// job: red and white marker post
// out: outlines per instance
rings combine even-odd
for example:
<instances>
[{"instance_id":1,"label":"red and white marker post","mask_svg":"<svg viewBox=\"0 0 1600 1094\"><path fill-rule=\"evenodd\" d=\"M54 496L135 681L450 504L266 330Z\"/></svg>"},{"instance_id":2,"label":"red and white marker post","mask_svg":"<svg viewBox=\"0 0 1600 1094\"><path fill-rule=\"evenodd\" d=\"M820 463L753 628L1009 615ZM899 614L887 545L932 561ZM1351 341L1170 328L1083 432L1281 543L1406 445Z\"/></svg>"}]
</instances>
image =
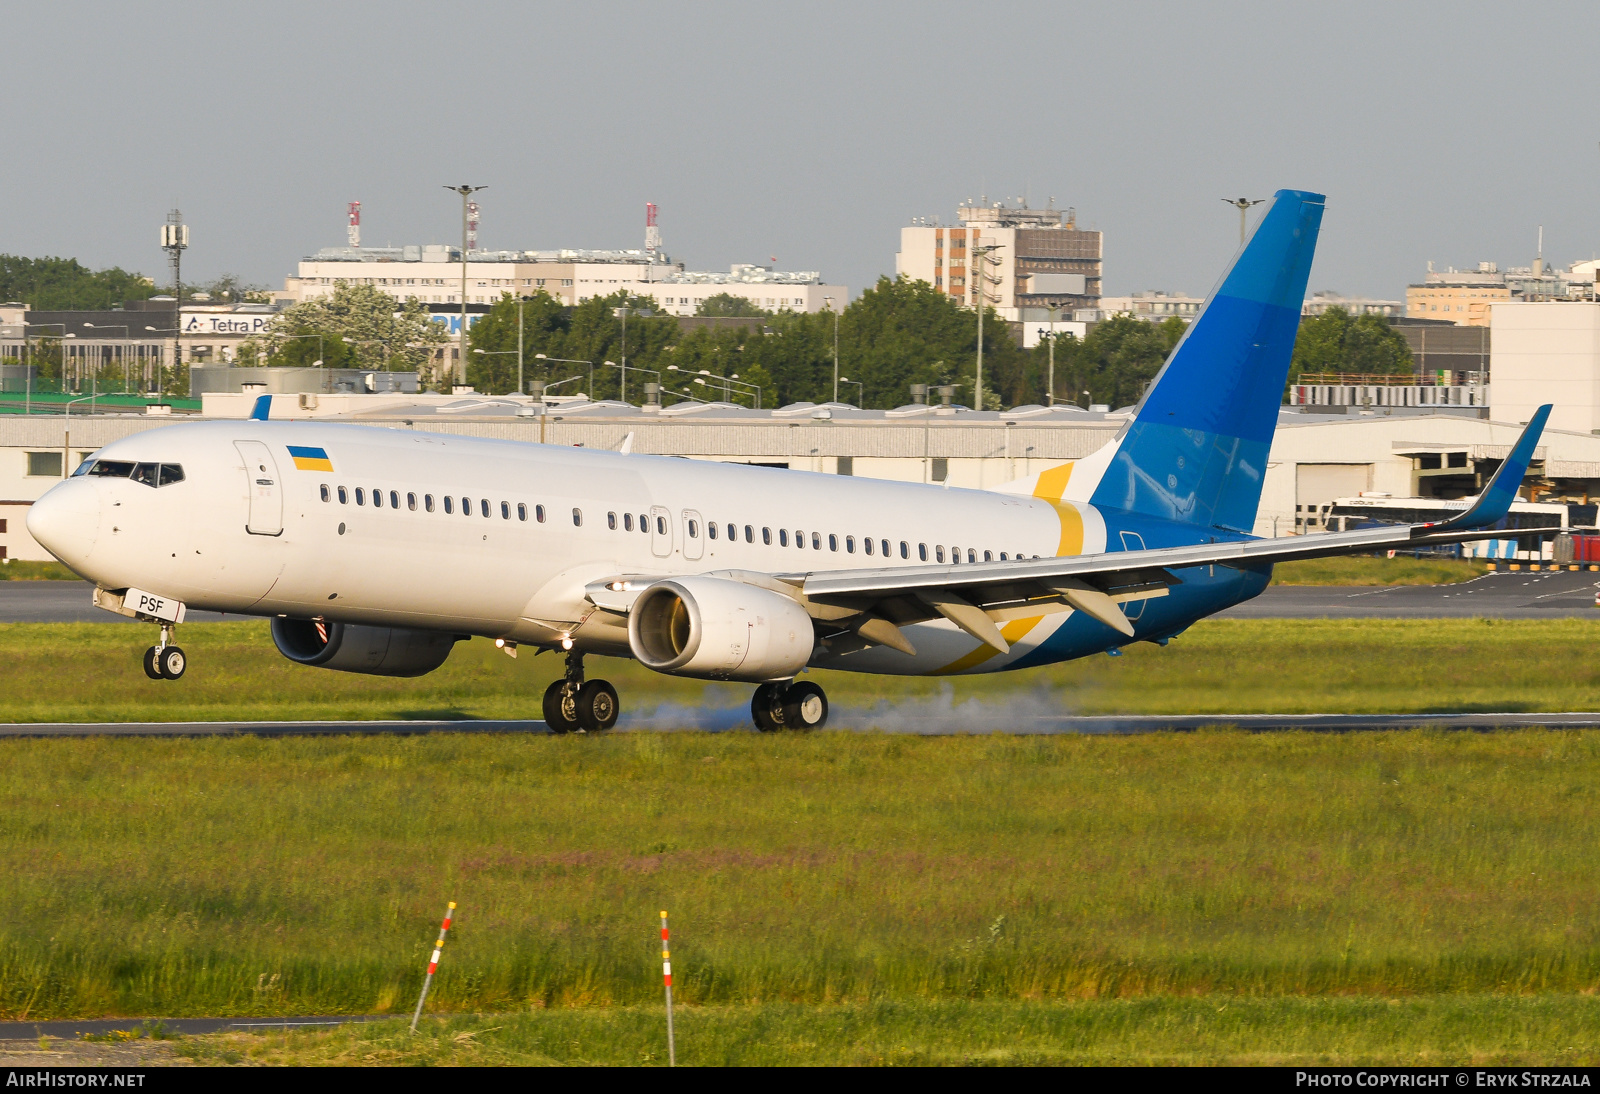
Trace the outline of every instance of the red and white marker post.
<instances>
[{"instance_id":1,"label":"red and white marker post","mask_svg":"<svg viewBox=\"0 0 1600 1094\"><path fill-rule=\"evenodd\" d=\"M447 911L442 923L437 941L428 966L423 986L410 1028L410 1032L415 1033L423 1006L437 968L457 903L451 900L447 907Z\"/></svg>"},{"instance_id":2,"label":"red and white marker post","mask_svg":"<svg viewBox=\"0 0 1600 1094\"><path fill-rule=\"evenodd\" d=\"M669 1055L669 1066L675 1066L675 1046L672 1007L672 981L670 957L668 921L668 913L664 910L660 912L662 953Z\"/></svg>"}]
</instances>

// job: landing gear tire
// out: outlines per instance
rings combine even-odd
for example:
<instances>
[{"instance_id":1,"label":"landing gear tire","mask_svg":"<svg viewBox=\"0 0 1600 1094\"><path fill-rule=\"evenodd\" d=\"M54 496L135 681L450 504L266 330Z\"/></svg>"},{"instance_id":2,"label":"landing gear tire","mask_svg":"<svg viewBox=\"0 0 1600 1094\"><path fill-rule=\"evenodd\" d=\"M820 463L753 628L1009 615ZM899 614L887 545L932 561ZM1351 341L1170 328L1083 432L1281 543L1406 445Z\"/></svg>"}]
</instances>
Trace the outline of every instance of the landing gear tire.
<instances>
[{"instance_id":1,"label":"landing gear tire","mask_svg":"<svg viewBox=\"0 0 1600 1094\"><path fill-rule=\"evenodd\" d=\"M779 682L769 682L761 685L757 688L753 697L751 707L752 718L757 729L762 732L776 732L785 728L783 709L783 695L786 684Z\"/></svg>"},{"instance_id":2,"label":"landing gear tire","mask_svg":"<svg viewBox=\"0 0 1600 1094\"><path fill-rule=\"evenodd\" d=\"M543 698L543 712L546 723L553 734L565 734L580 728L576 713L575 696L569 692L566 680L556 680L548 687Z\"/></svg>"},{"instance_id":3,"label":"landing gear tire","mask_svg":"<svg viewBox=\"0 0 1600 1094\"><path fill-rule=\"evenodd\" d=\"M182 677L186 669L186 657L183 650L179 647L169 645L158 654L156 661L161 677L168 680L176 680Z\"/></svg>"},{"instance_id":4,"label":"landing gear tire","mask_svg":"<svg viewBox=\"0 0 1600 1094\"><path fill-rule=\"evenodd\" d=\"M146 676L153 680L164 679L158 663L159 652L156 646L147 648L143 656L143 665Z\"/></svg>"},{"instance_id":5,"label":"landing gear tire","mask_svg":"<svg viewBox=\"0 0 1600 1094\"><path fill-rule=\"evenodd\" d=\"M616 690L605 680L593 680L584 684L577 692L575 713L578 724L587 731L600 731L612 728L618 719L619 705Z\"/></svg>"},{"instance_id":6,"label":"landing gear tire","mask_svg":"<svg viewBox=\"0 0 1600 1094\"><path fill-rule=\"evenodd\" d=\"M808 680L788 685L783 694L782 709L784 728L799 730L813 730L821 728L827 720L829 706L823 689Z\"/></svg>"}]
</instances>

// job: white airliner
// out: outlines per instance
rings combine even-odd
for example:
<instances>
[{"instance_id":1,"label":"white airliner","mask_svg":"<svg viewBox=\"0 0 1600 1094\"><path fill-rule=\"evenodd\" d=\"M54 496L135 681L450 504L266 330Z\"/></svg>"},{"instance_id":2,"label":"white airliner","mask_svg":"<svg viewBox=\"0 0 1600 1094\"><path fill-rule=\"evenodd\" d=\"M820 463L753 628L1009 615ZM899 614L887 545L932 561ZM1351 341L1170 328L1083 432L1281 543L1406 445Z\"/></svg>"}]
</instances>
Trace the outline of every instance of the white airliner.
<instances>
[{"instance_id":1,"label":"white airliner","mask_svg":"<svg viewBox=\"0 0 1600 1094\"><path fill-rule=\"evenodd\" d=\"M583 678L584 653L627 655L664 674L757 683L751 714L761 730L821 727L828 713L822 688L795 678L810 666L889 674L974 674L1041 665L1172 637L1198 619L1260 593L1277 560L1466 540L1505 517L1549 410L1541 409L1472 509L1450 521L1267 541L1250 536L1323 206L1320 195L1281 190L1124 430L1096 454L988 492L358 426L267 420L268 398L251 421L212 421L150 430L105 446L31 507L28 530L59 559L96 585L95 603L161 626L144 664L151 678L180 678L186 662L172 635L188 607L270 617L277 649L301 665L392 676L419 676L442 665L456 641L482 635L513 651L520 645L567 651L566 673L545 692L543 716L555 732L613 726L620 707L611 684Z\"/></svg>"}]
</instances>

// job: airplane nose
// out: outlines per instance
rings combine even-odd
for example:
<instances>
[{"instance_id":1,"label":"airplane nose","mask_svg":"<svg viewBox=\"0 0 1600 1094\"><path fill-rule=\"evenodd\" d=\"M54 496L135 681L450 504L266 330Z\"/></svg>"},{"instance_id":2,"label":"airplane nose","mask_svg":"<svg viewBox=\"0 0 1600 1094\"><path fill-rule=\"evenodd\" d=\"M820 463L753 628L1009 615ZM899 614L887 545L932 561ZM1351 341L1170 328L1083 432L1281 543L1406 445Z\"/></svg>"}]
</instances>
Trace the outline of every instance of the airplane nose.
<instances>
[{"instance_id":1,"label":"airplane nose","mask_svg":"<svg viewBox=\"0 0 1600 1094\"><path fill-rule=\"evenodd\" d=\"M100 511L98 494L89 483L69 481L53 487L29 507L25 525L33 538L69 567L77 568L89 557L99 531Z\"/></svg>"}]
</instances>

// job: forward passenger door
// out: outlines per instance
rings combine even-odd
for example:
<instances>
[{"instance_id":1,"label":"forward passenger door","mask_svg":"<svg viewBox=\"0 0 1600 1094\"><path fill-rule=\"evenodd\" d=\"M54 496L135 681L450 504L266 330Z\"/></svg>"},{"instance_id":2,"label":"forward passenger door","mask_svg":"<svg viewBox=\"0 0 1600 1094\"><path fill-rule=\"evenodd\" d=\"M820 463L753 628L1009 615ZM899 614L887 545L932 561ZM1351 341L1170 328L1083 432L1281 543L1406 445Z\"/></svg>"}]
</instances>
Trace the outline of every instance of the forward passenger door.
<instances>
[{"instance_id":1,"label":"forward passenger door","mask_svg":"<svg viewBox=\"0 0 1600 1094\"><path fill-rule=\"evenodd\" d=\"M246 529L249 534L278 537L283 531L283 499L276 461L266 444L258 441L234 441L235 446L243 458L247 477L249 508Z\"/></svg>"}]
</instances>

